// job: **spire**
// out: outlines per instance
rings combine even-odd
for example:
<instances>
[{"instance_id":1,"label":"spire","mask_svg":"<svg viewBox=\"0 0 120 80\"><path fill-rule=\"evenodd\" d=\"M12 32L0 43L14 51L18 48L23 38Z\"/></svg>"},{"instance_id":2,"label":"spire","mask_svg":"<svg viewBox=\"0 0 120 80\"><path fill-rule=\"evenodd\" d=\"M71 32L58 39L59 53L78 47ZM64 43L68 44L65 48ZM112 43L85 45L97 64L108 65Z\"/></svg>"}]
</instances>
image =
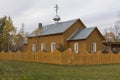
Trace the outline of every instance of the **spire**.
<instances>
[{"instance_id":1,"label":"spire","mask_svg":"<svg viewBox=\"0 0 120 80\"><path fill-rule=\"evenodd\" d=\"M24 22L22 25L21 32L21 33L24 38Z\"/></svg>"},{"instance_id":2,"label":"spire","mask_svg":"<svg viewBox=\"0 0 120 80\"><path fill-rule=\"evenodd\" d=\"M60 21L60 17L58 15L58 10L59 8L57 4L56 4L54 8L55 8L56 14L53 19L55 22L56 23L58 23Z\"/></svg>"}]
</instances>

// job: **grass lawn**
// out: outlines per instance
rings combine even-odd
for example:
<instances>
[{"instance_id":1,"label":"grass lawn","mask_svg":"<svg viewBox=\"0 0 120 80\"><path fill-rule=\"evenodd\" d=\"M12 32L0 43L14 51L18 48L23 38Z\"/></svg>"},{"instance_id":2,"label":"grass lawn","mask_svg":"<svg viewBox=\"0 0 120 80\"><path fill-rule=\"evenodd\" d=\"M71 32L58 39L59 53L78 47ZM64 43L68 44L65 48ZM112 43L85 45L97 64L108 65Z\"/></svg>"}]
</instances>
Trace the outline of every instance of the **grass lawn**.
<instances>
[{"instance_id":1,"label":"grass lawn","mask_svg":"<svg viewBox=\"0 0 120 80\"><path fill-rule=\"evenodd\" d=\"M71 65L67 65L65 66L59 65L55 65L39 63L27 62L8 61L0 61L0 80L120 80L120 64L103 65L73 65L75 66Z\"/></svg>"}]
</instances>

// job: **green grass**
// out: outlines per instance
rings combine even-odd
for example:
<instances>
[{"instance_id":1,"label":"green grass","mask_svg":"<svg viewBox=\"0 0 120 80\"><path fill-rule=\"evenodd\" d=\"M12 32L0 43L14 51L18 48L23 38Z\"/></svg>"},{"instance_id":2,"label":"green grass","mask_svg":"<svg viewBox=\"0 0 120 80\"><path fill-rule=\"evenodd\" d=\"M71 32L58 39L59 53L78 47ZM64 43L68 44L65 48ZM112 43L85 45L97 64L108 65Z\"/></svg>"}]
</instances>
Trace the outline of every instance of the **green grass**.
<instances>
[{"instance_id":1,"label":"green grass","mask_svg":"<svg viewBox=\"0 0 120 80\"><path fill-rule=\"evenodd\" d=\"M120 64L103 65L63 65L65 66L61 65L55 65L39 63L27 62L8 61L0 61L0 80L120 80Z\"/></svg>"}]
</instances>

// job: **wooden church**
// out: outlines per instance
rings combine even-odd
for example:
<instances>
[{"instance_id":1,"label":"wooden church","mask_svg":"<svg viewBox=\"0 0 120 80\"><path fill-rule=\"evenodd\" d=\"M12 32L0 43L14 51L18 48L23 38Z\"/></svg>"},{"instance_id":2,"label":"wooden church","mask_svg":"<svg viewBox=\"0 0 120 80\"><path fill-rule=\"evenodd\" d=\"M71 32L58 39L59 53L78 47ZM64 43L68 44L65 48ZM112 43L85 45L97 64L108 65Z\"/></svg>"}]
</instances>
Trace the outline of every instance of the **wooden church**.
<instances>
[{"instance_id":1,"label":"wooden church","mask_svg":"<svg viewBox=\"0 0 120 80\"><path fill-rule=\"evenodd\" d=\"M83 50L86 50L90 52L95 52L99 50L103 50L104 49L104 45L102 43L104 40L104 38L100 32L97 27L86 27L83 22L79 19L70 20L66 21L60 22L60 18L57 14L58 7L56 5L56 15L53 20L56 22L54 24L50 24L45 26L41 25L43 24L41 23L38 24L38 29L36 29L31 33L29 35L28 40L27 49L33 52L35 52L39 50L49 52L51 52L57 49L61 49L59 48L66 49L70 48L76 53L78 53Z\"/></svg>"}]
</instances>

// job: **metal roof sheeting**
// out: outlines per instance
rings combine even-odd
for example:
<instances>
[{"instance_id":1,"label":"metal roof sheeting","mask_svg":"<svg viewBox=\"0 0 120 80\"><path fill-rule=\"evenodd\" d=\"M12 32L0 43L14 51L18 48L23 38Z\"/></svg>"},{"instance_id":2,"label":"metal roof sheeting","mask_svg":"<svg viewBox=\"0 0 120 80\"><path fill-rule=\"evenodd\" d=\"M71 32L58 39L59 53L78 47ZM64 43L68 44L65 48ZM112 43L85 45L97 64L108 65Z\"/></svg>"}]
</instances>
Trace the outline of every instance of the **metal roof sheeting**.
<instances>
[{"instance_id":1,"label":"metal roof sheeting","mask_svg":"<svg viewBox=\"0 0 120 80\"><path fill-rule=\"evenodd\" d=\"M41 34L40 32L37 36L45 35L49 35L54 34L62 33L66 30L71 26L73 25L71 24L73 24L78 20L80 19L74 19L76 20L71 20L63 22L61 22L54 24L47 25L43 27L43 30ZM35 36L34 32L36 31L33 31L30 35L29 33L29 37L34 37Z\"/></svg>"},{"instance_id":2,"label":"metal roof sheeting","mask_svg":"<svg viewBox=\"0 0 120 80\"><path fill-rule=\"evenodd\" d=\"M73 35L69 37L68 40L74 40L87 39L88 36L94 31L96 27L91 27L93 28L87 28L79 29L72 34Z\"/></svg>"}]
</instances>

